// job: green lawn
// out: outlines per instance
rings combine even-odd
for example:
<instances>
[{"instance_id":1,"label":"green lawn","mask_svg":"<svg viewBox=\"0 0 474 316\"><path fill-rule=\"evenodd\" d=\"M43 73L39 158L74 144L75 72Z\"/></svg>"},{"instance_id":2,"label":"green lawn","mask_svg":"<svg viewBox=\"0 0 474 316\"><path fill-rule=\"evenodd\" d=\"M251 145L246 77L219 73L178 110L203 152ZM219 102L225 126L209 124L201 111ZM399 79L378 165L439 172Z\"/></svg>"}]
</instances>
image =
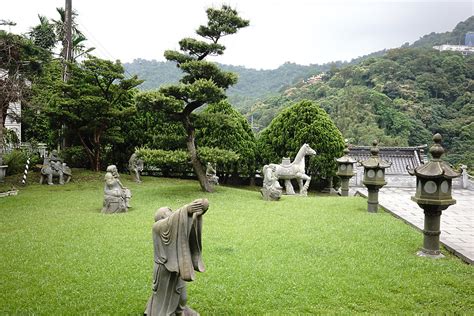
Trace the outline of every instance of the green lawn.
<instances>
[{"instance_id":1,"label":"green lawn","mask_svg":"<svg viewBox=\"0 0 474 316\"><path fill-rule=\"evenodd\" d=\"M284 196L280 202L266 202L261 199L258 189L218 187L215 194L202 193L196 181L144 177L143 184L132 183L127 175L122 181L132 189L131 212L114 215L100 214L102 202L103 174L83 173L81 177L64 186L30 184L15 197L0 198L0 314L91 314L138 315L142 313L150 293L153 259L151 233L154 211L161 206L179 207L199 197L208 197L211 206L204 217L203 234L203 254L207 272L198 274L196 282L188 283L188 304L203 315L343 313L398 314L403 313L474 314L474 269L443 249L447 257L441 260L432 260L415 256L422 243L422 234L387 213L369 214L366 210L366 200L359 197L350 198L315 196L305 198Z\"/></svg>"}]
</instances>

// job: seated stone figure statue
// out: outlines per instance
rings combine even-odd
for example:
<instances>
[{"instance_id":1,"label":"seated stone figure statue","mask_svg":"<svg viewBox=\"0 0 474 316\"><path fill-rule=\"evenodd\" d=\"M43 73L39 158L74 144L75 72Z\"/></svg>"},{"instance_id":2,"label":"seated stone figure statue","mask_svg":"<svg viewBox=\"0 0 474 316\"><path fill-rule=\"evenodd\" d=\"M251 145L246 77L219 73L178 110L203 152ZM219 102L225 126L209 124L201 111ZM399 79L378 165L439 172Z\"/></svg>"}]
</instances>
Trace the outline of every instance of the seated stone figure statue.
<instances>
[{"instance_id":1,"label":"seated stone figure statue","mask_svg":"<svg viewBox=\"0 0 474 316\"><path fill-rule=\"evenodd\" d=\"M140 174L141 171L143 171L143 160L138 158L136 153L133 153L130 158L129 161L129 165L128 167L134 181L138 183L141 183Z\"/></svg>"},{"instance_id":2,"label":"seated stone figure statue","mask_svg":"<svg viewBox=\"0 0 474 316\"><path fill-rule=\"evenodd\" d=\"M44 158L43 166L41 170L40 183L41 185L46 178L49 185L53 185L53 177L58 177L61 185L70 181L72 175L71 170L63 161L58 155L58 153L56 150L52 150L48 158L46 155Z\"/></svg>"},{"instance_id":3,"label":"seated stone figure statue","mask_svg":"<svg viewBox=\"0 0 474 316\"><path fill-rule=\"evenodd\" d=\"M206 172L206 176L209 182L210 183L214 185L218 185L219 178L216 174L216 170L215 169L209 161L207 164Z\"/></svg>"},{"instance_id":4,"label":"seated stone figure statue","mask_svg":"<svg viewBox=\"0 0 474 316\"><path fill-rule=\"evenodd\" d=\"M173 212L169 207L163 207L157 210L155 217L155 222L152 229L154 248L154 266L152 288L152 292L145 309L144 315L160 316L175 315L199 315L197 312L186 306L187 298L186 281L193 281L195 277L195 271L204 272L205 269L201 253L202 246L201 244L202 216L208 210L209 204L207 199L198 199Z\"/></svg>"},{"instance_id":5,"label":"seated stone figure statue","mask_svg":"<svg viewBox=\"0 0 474 316\"><path fill-rule=\"evenodd\" d=\"M263 181L263 186L261 190L261 193L264 200L269 200L273 201L275 200L279 200L282 194L282 188L278 181L278 178L276 174L276 166L265 165L263 168L263 174L264 178Z\"/></svg>"},{"instance_id":6,"label":"seated stone figure statue","mask_svg":"<svg viewBox=\"0 0 474 316\"><path fill-rule=\"evenodd\" d=\"M120 177L116 165L109 165L106 170L104 192L104 197L102 213L111 213L126 212L130 206L129 201L131 197L131 192L128 188L124 187L119 178Z\"/></svg>"}]
</instances>

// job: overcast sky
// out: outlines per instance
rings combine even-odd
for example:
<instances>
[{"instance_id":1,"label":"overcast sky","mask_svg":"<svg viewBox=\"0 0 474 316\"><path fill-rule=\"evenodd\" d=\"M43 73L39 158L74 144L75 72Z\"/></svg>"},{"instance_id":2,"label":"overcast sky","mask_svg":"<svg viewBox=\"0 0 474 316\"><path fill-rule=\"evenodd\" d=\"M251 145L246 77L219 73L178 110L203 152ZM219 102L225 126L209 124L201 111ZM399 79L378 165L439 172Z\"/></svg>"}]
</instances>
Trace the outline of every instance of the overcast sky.
<instances>
[{"instance_id":1,"label":"overcast sky","mask_svg":"<svg viewBox=\"0 0 474 316\"><path fill-rule=\"evenodd\" d=\"M408 0L391 1L386 0L227 0L222 2L215 0L145 0L123 1L101 0L72 0L73 7L78 13L79 27L89 39L88 45L96 48L95 55L108 59L119 59L123 62L130 62L136 58L163 60L163 52L168 49L178 49L178 41L184 37L194 37L196 28L207 21L205 10L209 7L219 7L223 4L228 4L237 9L241 17L250 20L250 26L231 36L223 38L222 42L227 48L224 55L213 59L217 62L259 69L273 69L286 62L294 62L300 64L318 64L339 60L347 60L382 49L397 47L406 42L413 42L429 32L443 32L452 30L458 22L463 21L474 14L474 0L420 0L416 1ZM16 26L3 28L15 33L23 33L38 23L38 14L57 19L56 7L64 6L64 0L2 0L0 18L17 22Z\"/></svg>"}]
</instances>

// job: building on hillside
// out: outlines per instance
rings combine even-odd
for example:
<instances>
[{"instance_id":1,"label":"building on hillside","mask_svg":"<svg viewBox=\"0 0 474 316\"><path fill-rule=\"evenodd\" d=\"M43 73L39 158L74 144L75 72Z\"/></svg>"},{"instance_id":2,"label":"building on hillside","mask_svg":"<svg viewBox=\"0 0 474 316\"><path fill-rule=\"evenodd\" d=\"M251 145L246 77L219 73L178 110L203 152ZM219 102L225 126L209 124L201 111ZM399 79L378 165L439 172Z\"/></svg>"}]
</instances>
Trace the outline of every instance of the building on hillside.
<instances>
[{"instance_id":1,"label":"building on hillside","mask_svg":"<svg viewBox=\"0 0 474 316\"><path fill-rule=\"evenodd\" d=\"M324 73L320 73L322 74L314 75L313 75L305 80L304 81L305 84L313 84L318 82L321 81L324 75Z\"/></svg>"},{"instance_id":2,"label":"building on hillside","mask_svg":"<svg viewBox=\"0 0 474 316\"><path fill-rule=\"evenodd\" d=\"M435 49L439 51L452 51L459 52L463 55L465 55L474 54L474 46L458 45L446 45L448 44L445 45L433 46L433 49Z\"/></svg>"},{"instance_id":3,"label":"building on hillside","mask_svg":"<svg viewBox=\"0 0 474 316\"><path fill-rule=\"evenodd\" d=\"M467 32L465 36L465 46L474 47L474 32Z\"/></svg>"}]
</instances>

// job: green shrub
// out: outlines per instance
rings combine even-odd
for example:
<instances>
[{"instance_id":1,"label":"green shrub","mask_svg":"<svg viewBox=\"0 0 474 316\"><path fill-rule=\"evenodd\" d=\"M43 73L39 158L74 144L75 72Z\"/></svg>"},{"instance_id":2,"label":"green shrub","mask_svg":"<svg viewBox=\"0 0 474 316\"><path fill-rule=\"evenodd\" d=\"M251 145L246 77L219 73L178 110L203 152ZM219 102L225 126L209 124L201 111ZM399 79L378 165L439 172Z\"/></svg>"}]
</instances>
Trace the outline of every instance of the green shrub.
<instances>
[{"instance_id":1,"label":"green shrub","mask_svg":"<svg viewBox=\"0 0 474 316\"><path fill-rule=\"evenodd\" d=\"M184 172L190 168L189 159L188 153L183 150L173 150L175 151L158 149L139 148L136 152L139 158L143 159L144 163L145 169L151 169L151 167L158 168L162 170L165 173L172 171L180 172Z\"/></svg>"},{"instance_id":2,"label":"green shrub","mask_svg":"<svg viewBox=\"0 0 474 316\"><path fill-rule=\"evenodd\" d=\"M87 156L82 146L74 146L72 147L66 148L62 150L60 154L61 156L67 164L69 166L75 168L89 168L90 166L89 158Z\"/></svg>"},{"instance_id":3,"label":"green shrub","mask_svg":"<svg viewBox=\"0 0 474 316\"><path fill-rule=\"evenodd\" d=\"M25 172L24 171L28 156L27 152L23 150L16 149L9 153L3 155L3 164L8 165L7 171L7 175L13 175ZM42 163L39 157L35 154L30 156L30 167L37 164Z\"/></svg>"},{"instance_id":4,"label":"green shrub","mask_svg":"<svg viewBox=\"0 0 474 316\"><path fill-rule=\"evenodd\" d=\"M217 162L217 171L221 173L247 175L254 173L256 168L256 139L246 118L232 107L227 101L222 101L216 104L210 104L203 112L200 116L199 124L196 133L196 141L201 150L200 154L205 161ZM225 152L217 152L210 159L204 159L204 147L210 147L234 152L239 155L239 159L232 158L228 154L224 154L223 161L219 162L215 161Z\"/></svg>"},{"instance_id":5,"label":"green shrub","mask_svg":"<svg viewBox=\"0 0 474 316\"><path fill-rule=\"evenodd\" d=\"M138 157L144 160L145 169L152 169L152 167L161 169L164 174L167 174L171 172L181 172L191 171L192 169L188 152L183 150L166 150L158 149L138 148L136 151ZM239 159L239 155L232 151L216 148L202 147L198 149L198 155L203 165L204 165L208 162L216 163L218 167L234 163Z\"/></svg>"}]
</instances>

